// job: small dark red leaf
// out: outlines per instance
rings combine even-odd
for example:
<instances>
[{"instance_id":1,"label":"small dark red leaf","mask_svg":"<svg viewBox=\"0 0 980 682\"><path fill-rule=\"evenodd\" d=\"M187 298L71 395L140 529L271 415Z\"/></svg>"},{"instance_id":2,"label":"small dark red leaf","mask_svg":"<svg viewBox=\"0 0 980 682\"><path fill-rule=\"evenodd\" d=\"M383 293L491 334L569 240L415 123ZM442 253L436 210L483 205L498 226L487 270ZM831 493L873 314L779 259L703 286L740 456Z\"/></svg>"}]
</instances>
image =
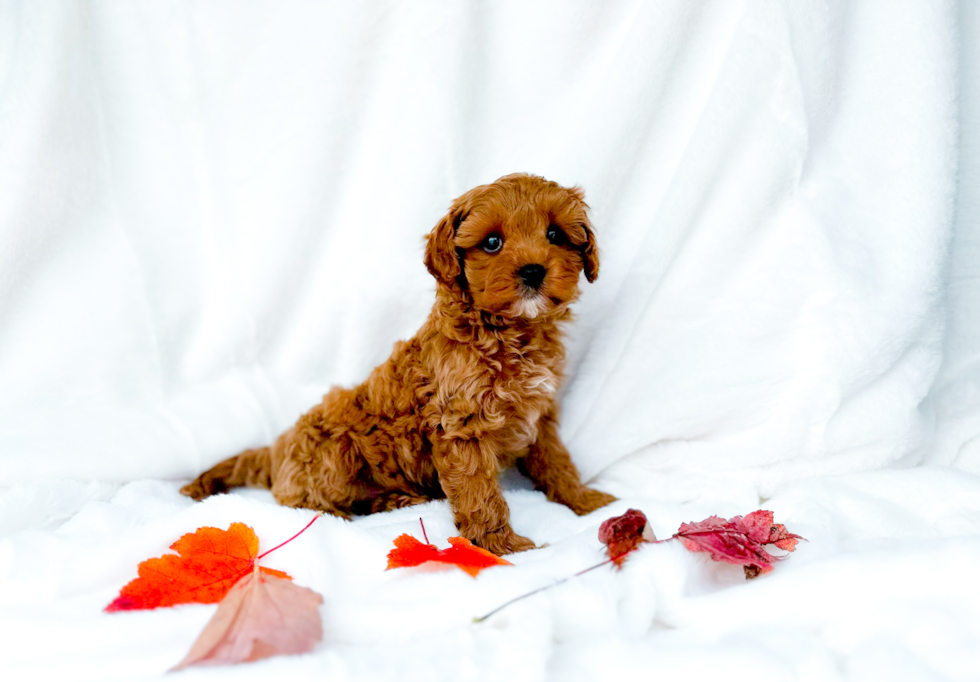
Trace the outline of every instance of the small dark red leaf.
<instances>
[{"instance_id":1,"label":"small dark red leaf","mask_svg":"<svg viewBox=\"0 0 980 682\"><path fill-rule=\"evenodd\" d=\"M621 566L627 555L643 542L652 542L656 540L645 515L641 510L628 509L624 515L608 519L602 523L599 529L599 540L607 545L607 553L617 566Z\"/></svg>"}]
</instances>

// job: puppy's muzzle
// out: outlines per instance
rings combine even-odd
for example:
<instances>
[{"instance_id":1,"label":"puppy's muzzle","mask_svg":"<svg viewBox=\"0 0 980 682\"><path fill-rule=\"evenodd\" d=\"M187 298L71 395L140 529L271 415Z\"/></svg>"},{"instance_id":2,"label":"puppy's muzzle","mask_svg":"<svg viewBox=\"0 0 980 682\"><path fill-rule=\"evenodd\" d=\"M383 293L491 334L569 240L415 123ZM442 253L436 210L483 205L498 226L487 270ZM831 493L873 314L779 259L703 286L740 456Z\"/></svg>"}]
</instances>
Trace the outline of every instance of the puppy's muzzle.
<instances>
[{"instance_id":1,"label":"puppy's muzzle","mask_svg":"<svg viewBox=\"0 0 980 682\"><path fill-rule=\"evenodd\" d=\"M544 280L546 273L545 267L539 264L529 264L520 268L517 273L524 285L532 289L538 289Z\"/></svg>"}]
</instances>

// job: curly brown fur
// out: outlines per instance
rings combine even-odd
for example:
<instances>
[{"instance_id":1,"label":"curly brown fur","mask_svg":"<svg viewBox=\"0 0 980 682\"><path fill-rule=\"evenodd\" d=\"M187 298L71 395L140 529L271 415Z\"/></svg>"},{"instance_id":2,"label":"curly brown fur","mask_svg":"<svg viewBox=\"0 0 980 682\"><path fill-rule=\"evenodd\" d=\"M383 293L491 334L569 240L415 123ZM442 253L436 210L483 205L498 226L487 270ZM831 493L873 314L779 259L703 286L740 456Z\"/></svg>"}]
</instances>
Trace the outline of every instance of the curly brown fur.
<instances>
[{"instance_id":1,"label":"curly brown fur","mask_svg":"<svg viewBox=\"0 0 980 682\"><path fill-rule=\"evenodd\" d=\"M412 339L397 343L390 358L374 370L363 384L351 389L336 387L270 447L250 450L219 464L180 490L196 500L241 485L268 486L281 504L323 510L339 516L388 510L433 499L448 498L460 534L497 554L533 549L534 543L510 529L508 508L496 479L501 468L516 464L547 497L583 515L616 499L582 485L577 471L559 437L555 395L562 377L564 358L560 324L570 318L568 307L577 297L580 272L593 282L599 269L598 252L581 191L528 175L515 173L461 195L428 237L424 263L437 280L436 301L427 321Z\"/></svg>"}]
</instances>

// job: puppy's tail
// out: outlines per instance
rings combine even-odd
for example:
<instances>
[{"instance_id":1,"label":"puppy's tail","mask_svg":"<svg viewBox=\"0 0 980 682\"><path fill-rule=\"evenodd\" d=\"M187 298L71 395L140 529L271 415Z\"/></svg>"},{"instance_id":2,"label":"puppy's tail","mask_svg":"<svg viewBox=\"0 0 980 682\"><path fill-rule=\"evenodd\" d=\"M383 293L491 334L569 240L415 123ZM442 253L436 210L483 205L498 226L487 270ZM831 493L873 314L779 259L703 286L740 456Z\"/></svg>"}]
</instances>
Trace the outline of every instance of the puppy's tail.
<instances>
[{"instance_id":1,"label":"puppy's tail","mask_svg":"<svg viewBox=\"0 0 980 682\"><path fill-rule=\"evenodd\" d=\"M211 495L223 492L235 487L245 486L267 488L271 488L271 451L269 447L247 450L238 455L225 460L203 473L193 481L181 488L181 493L196 500L201 500Z\"/></svg>"}]
</instances>

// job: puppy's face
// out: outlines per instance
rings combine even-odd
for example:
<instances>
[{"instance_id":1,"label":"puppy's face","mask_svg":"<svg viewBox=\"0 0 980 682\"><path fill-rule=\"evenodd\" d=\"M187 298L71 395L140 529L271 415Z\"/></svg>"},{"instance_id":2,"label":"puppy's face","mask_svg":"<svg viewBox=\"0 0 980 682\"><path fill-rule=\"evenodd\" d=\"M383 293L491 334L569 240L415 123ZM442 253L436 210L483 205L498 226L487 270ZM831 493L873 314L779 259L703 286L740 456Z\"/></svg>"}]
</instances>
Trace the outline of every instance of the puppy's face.
<instances>
[{"instance_id":1,"label":"puppy's face","mask_svg":"<svg viewBox=\"0 0 980 682\"><path fill-rule=\"evenodd\" d=\"M507 176L491 184L478 187L457 199L449 213L429 236L425 261L431 273L446 284L467 290L477 308L506 317L531 319L560 310L577 297L579 275L584 270L589 281L594 281L598 272L598 254L581 191L562 187L538 177L520 174Z\"/></svg>"}]
</instances>

